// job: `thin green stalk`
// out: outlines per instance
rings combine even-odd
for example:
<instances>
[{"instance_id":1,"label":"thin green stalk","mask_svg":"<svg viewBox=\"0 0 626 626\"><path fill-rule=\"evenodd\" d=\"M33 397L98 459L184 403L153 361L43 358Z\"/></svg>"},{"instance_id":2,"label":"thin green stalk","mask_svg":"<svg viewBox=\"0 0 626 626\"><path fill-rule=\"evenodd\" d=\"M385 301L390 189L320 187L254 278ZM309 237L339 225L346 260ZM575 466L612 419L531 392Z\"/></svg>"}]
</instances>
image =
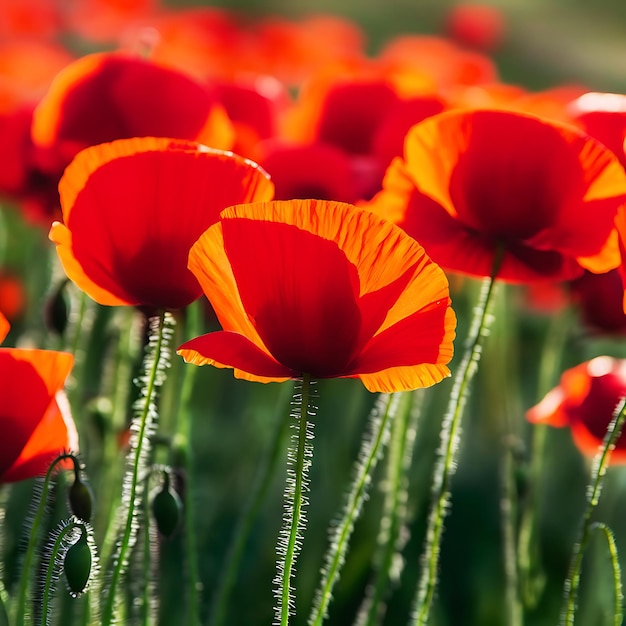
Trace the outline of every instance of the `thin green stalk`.
<instances>
[{"instance_id":1,"label":"thin green stalk","mask_svg":"<svg viewBox=\"0 0 626 626\"><path fill-rule=\"evenodd\" d=\"M102 626L109 626L116 617L117 595L118 586L127 567L130 551L137 539L138 522L137 515L143 496L143 475L150 451L150 438L156 428L158 415L155 403L157 388L162 384L165 370L169 363L167 345L172 334L171 327L173 319L169 313L163 313L150 320L150 331L144 364L145 375L142 379L141 397L138 403L138 414L134 421L134 429L129 457L129 466L124 481L124 492L121 503L125 506L125 520L122 536L113 559L112 568L102 611Z\"/></svg>"},{"instance_id":2,"label":"thin green stalk","mask_svg":"<svg viewBox=\"0 0 626 626\"><path fill-rule=\"evenodd\" d=\"M369 489L371 478L380 457L389 438L389 425L397 413L401 400L406 410L410 407L410 394L385 394L380 396L379 401L370 415L369 426L363 439L355 466L354 479L341 517L337 522L332 524L331 540L322 572L322 578L308 622L309 626L320 626L326 617L334 586L339 578L355 522L358 518Z\"/></svg>"},{"instance_id":3,"label":"thin green stalk","mask_svg":"<svg viewBox=\"0 0 626 626\"><path fill-rule=\"evenodd\" d=\"M119 338L115 346L113 357L109 365L112 373L110 387L105 393L110 402L107 411L106 429L104 437L101 466L101 473L98 477L98 498L99 504L95 523L96 537L102 537L102 553L107 561L114 547L116 527L115 516L121 496L119 488L121 481L123 470L119 462L120 450L118 435L126 426L133 365L138 355L140 348L138 338L140 333L137 312L131 309L120 310Z\"/></svg>"},{"instance_id":4,"label":"thin green stalk","mask_svg":"<svg viewBox=\"0 0 626 626\"><path fill-rule=\"evenodd\" d=\"M22 567L22 574L20 578L14 604L15 610L13 614L14 626L23 626L26 617L28 613L26 606L27 596L32 576L35 569L33 561L38 540L39 530L45 516L45 512L48 494L52 476L55 469L60 462L71 459L75 465L79 463L74 455L70 453L66 453L58 456L50 465L45 475L39 500L30 531L29 539Z\"/></svg>"},{"instance_id":5,"label":"thin green stalk","mask_svg":"<svg viewBox=\"0 0 626 626\"><path fill-rule=\"evenodd\" d=\"M597 522L591 525L590 532L599 531L606 539L613 572L614 612L614 626L622 626L623 614L623 599L624 601L621 570L617 546L613 533L607 525L601 522Z\"/></svg>"},{"instance_id":6,"label":"thin green stalk","mask_svg":"<svg viewBox=\"0 0 626 626\"><path fill-rule=\"evenodd\" d=\"M282 454L292 418L288 411L284 411L285 417L279 420L265 458L261 462L256 475L256 479L251 491L250 498L233 534L233 540L226 558L225 570L219 581L209 622L210 626L223 626L238 571L239 572L243 555L253 524L264 501L273 478L279 460ZM288 392L285 398L291 399L293 391L289 385L285 384L280 387ZM278 406L283 407L285 401L281 400Z\"/></svg>"},{"instance_id":7,"label":"thin green stalk","mask_svg":"<svg viewBox=\"0 0 626 626\"><path fill-rule=\"evenodd\" d=\"M516 465L514 455L514 441L505 442L502 472L502 488L501 513L503 536L503 546L505 577L505 602L507 619L506 624L510 626L523 626L523 609L519 592L519 583L516 545L517 531L517 490L515 478Z\"/></svg>"},{"instance_id":8,"label":"thin green stalk","mask_svg":"<svg viewBox=\"0 0 626 626\"><path fill-rule=\"evenodd\" d=\"M422 569L412 615L412 623L416 626L425 626L428 621L436 587L439 562L441 541L446 514L449 508L451 479L456 469L456 457L459 444L462 417L469 392L470 384L477 369L482 349L482 341L487 331L490 321L489 310L504 250L500 247L495 258L491 277L483 282L483 286L470 329L469 343L455 377L447 413L442 425L439 458L434 470L432 489L433 502L430 511L422 560Z\"/></svg>"},{"instance_id":9,"label":"thin green stalk","mask_svg":"<svg viewBox=\"0 0 626 626\"><path fill-rule=\"evenodd\" d=\"M424 396L421 389L412 392L412 402L399 412L393 423L387 458L387 469L382 488L386 491L377 543L377 554L375 558L375 573L373 583L368 587L365 598L360 608L355 622L356 626L373 626L382 622L386 610L385 597L389 590L390 581L395 583L400 578L403 560L400 554L409 536L407 527L409 475L413 454L417 422L421 412Z\"/></svg>"},{"instance_id":10,"label":"thin green stalk","mask_svg":"<svg viewBox=\"0 0 626 626\"><path fill-rule=\"evenodd\" d=\"M560 625L565 626L573 626L577 607L577 601L583 555L586 549L592 528L591 518L599 501L611 454L620 435L626 416L626 399L622 399L615 412L603 441L602 447L594 459L590 483L587 490L587 503L584 513L578 541L575 544L570 565L569 573L564 586L564 606L561 616Z\"/></svg>"},{"instance_id":11,"label":"thin green stalk","mask_svg":"<svg viewBox=\"0 0 626 626\"><path fill-rule=\"evenodd\" d=\"M542 483L545 459L545 449L548 427L544 424L534 424L532 430L530 453L530 464L527 477L526 495L522 503L519 527L517 555L521 594L525 606L531 609L536 606L545 583L545 577L542 573L539 555L539 528L540 508L539 487ZM542 397L552 388L570 330L570 316L553 316L548 329L539 364L538 385L538 397Z\"/></svg>"},{"instance_id":12,"label":"thin green stalk","mask_svg":"<svg viewBox=\"0 0 626 626\"><path fill-rule=\"evenodd\" d=\"M288 467L285 491L285 511L283 519L283 527L280 533L277 548L278 561L275 580L278 602L275 613L275 623L281 626L288 626L290 614L295 610L294 590L291 583L294 572L296 558L301 546L302 535L305 525L304 507L309 501L305 494L308 489L308 471L311 463L312 447L308 440L313 439L312 424L308 418L314 414L310 400L312 380L308 374L304 374L301 383L301 394L295 389L293 405L299 406L299 412L294 412L293 417L297 420L291 446L288 451Z\"/></svg>"}]
</instances>

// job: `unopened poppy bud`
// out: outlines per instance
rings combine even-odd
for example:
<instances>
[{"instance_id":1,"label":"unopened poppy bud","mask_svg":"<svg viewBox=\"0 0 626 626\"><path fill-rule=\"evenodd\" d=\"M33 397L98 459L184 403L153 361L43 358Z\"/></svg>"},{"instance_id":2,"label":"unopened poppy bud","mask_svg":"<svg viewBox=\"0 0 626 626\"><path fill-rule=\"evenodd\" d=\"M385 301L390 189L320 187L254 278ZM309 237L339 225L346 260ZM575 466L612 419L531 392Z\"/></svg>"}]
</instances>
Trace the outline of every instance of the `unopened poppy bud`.
<instances>
[{"instance_id":1,"label":"unopened poppy bud","mask_svg":"<svg viewBox=\"0 0 626 626\"><path fill-rule=\"evenodd\" d=\"M68 586L71 594L75 596L80 594L85 591L90 578L92 566L92 558L91 549L87 540L87 533L83 530L79 539L67 551L65 555L63 566Z\"/></svg>"},{"instance_id":2,"label":"unopened poppy bud","mask_svg":"<svg viewBox=\"0 0 626 626\"><path fill-rule=\"evenodd\" d=\"M63 337L68 324L70 309L69 299L66 293L65 287L68 281L64 280L54 290L47 299L44 309L44 319L47 329Z\"/></svg>"},{"instance_id":3,"label":"unopened poppy bud","mask_svg":"<svg viewBox=\"0 0 626 626\"><path fill-rule=\"evenodd\" d=\"M176 492L170 485L170 480L168 472L164 472L164 480L162 485L153 490L151 504L152 512L159 532L164 538L169 538L174 534L178 527L180 522L182 507L182 502L179 496Z\"/></svg>"},{"instance_id":4,"label":"unopened poppy bud","mask_svg":"<svg viewBox=\"0 0 626 626\"><path fill-rule=\"evenodd\" d=\"M68 491L68 501L71 512L78 518L88 522L91 520L93 510L94 498L93 492L88 482L84 481L77 475L74 481Z\"/></svg>"}]
</instances>

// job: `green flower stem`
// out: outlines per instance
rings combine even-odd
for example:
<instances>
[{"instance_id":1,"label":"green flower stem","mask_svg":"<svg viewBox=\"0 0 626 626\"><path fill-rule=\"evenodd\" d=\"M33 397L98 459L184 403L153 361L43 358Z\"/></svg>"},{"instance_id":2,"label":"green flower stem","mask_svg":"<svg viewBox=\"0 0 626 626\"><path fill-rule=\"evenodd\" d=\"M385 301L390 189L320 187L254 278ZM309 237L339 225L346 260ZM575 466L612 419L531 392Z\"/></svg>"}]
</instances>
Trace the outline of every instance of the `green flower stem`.
<instances>
[{"instance_id":1,"label":"green flower stem","mask_svg":"<svg viewBox=\"0 0 626 626\"><path fill-rule=\"evenodd\" d=\"M22 574L20 578L17 594L15 599L14 626L23 626L27 614L26 605L28 590L34 568L33 561L40 527L45 515L46 504L52 476L55 469L60 462L71 459L73 461L76 472L79 464L78 461L74 455L70 453L65 453L58 456L50 465L45 475L38 505L36 510L22 567Z\"/></svg>"},{"instance_id":2,"label":"green flower stem","mask_svg":"<svg viewBox=\"0 0 626 626\"><path fill-rule=\"evenodd\" d=\"M623 614L623 593L622 576L617 547L614 535L610 528L605 524L601 522L597 522L591 525L590 532L599 531L606 539L613 572L614 594L614 626L622 626Z\"/></svg>"},{"instance_id":3,"label":"green flower stem","mask_svg":"<svg viewBox=\"0 0 626 626\"><path fill-rule=\"evenodd\" d=\"M280 534L277 549L278 558L276 579L278 604L276 608L276 623L282 626L287 626L295 603L291 579L294 574L296 557L300 547L305 523L304 508L307 503L306 492L308 488L308 471L311 463L312 447L308 440L312 438L312 425L308 418L314 414L310 404L311 386L312 382L309 374L304 374L301 383L301 393L299 397L297 388L294 395L294 404L299 404L299 413L292 414L297 420L297 424L288 453L288 472L285 491L285 505L284 524Z\"/></svg>"},{"instance_id":4,"label":"green flower stem","mask_svg":"<svg viewBox=\"0 0 626 626\"><path fill-rule=\"evenodd\" d=\"M309 626L320 626L326 617L334 586L339 578L354 525L367 495L373 472L389 438L389 425L396 414L401 398L405 409L410 403L410 394L384 394L379 398L379 402L370 415L370 425L363 439L356 464L353 481L342 516L333 527L330 544L325 560L320 587L319 587L313 609L308 621Z\"/></svg>"},{"instance_id":5,"label":"green flower stem","mask_svg":"<svg viewBox=\"0 0 626 626\"><path fill-rule=\"evenodd\" d=\"M285 417L279 420L266 456L260 464L247 506L236 527L226 561L225 571L220 578L209 623L212 626L223 626L226 616L230 598L252 526L264 501L273 478L279 459L281 459L292 418L288 411L284 411ZM292 398L293 390L289 385L283 384L280 390L287 390L286 399L279 402L281 407Z\"/></svg>"},{"instance_id":6,"label":"green flower stem","mask_svg":"<svg viewBox=\"0 0 626 626\"><path fill-rule=\"evenodd\" d=\"M177 413L179 417L178 432L180 443L184 448L184 452L181 456L182 468L186 477L186 496L183 510L184 536L187 567L188 583L186 587L188 594L188 626L200 626L200 618L199 594L201 587L198 564L198 556L195 519L194 487L195 481L193 447L191 443L193 439L193 431L192 394L198 366L187 366L184 370L184 376L181 393L181 409ZM188 336L193 337L202 334L202 317L201 302L197 301L186 308L187 319L186 330Z\"/></svg>"},{"instance_id":7,"label":"green flower stem","mask_svg":"<svg viewBox=\"0 0 626 626\"><path fill-rule=\"evenodd\" d=\"M599 501L611 454L620 435L626 416L626 399L622 399L607 430L602 447L596 456L594 460L590 483L587 490L587 504L583 517L579 538L574 547L568 576L565 582L564 591L564 606L561 616L560 625L565 626L573 626L575 617L583 556L588 543L592 528L591 517Z\"/></svg>"},{"instance_id":8,"label":"green flower stem","mask_svg":"<svg viewBox=\"0 0 626 626\"><path fill-rule=\"evenodd\" d=\"M434 469L432 489L433 501L429 516L424 549L422 558L423 567L418 586L411 623L418 626L425 626L428 621L436 587L442 534L446 513L449 508L451 480L456 468L456 455L460 438L461 420L469 392L471 382L476 371L482 350L482 341L487 331L490 321L489 310L496 282L496 277L502 261L504 250L501 246L495 256L491 277L484 281L479 301L474 311L474 316L470 330L470 340L456 374L448 408L441 430L441 446L439 450L439 459Z\"/></svg>"},{"instance_id":9,"label":"green flower stem","mask_svg":"<svg viewBox=\"0 0 626 626\"><path fill-rule=\"evenodd\" d=\"M503 545L505 576L505 602L507 619L505 623L509 626L523 626L523 609L519 592L519 581L516 545L517 529L518 502L515 475L516 467L513 448L515 441L505 442L502 472L502 488L501 513L503 536Z\"/></svg>"},{"instance_id":10,"label":"green flower stem","mask_svg":"<svg viewBox=\"0 0 626 626\"><path fill-rule=\"evenodd\" d=\"M517 554L521 593L524 605L530 609L535 608L544 585L544 577L541 571L539 555L539 518L540 508L539 487L542 483L544 469L546 440L548 427L544 424L534 424L532 428L530 455L530 465L528 473L527 494L521 505ZM569 333L571 316L554 316L549 325L539 364L538 385L538 397L543 397L553 386Z\"/></svg>"},{"instance_id":11,"label":"green flower stem","mask_svg":"<svg viewBox=\"0 0 626 626\"><path fill-rule=\"evenodd\" d=\"M123 469L118 462L120 451L118 435L126 426L129 399L133 367L140 348L137 338L139 333L137 312L129 308L120 311L120 334L115 349L110 370L114 373L110 391L107 395L110 399L110 414L103 444L102 461L102 471L98 479L98 500L99 504L95 526L96 536L103 537L101 553L107 558L113 550L116 530L115 515L119 505L120 494L117 488L121 482Z\"/></svg>"},{"instance_id":12,"label":"green flower stem","mask_svg":"<svg viewBox=\"0 0 626 626\"><path fill-rule=\"evenodd\" d=\"M377 554L375 558L375 572L374 581L367 591L367 595L362 604L355 622L357 626L373 626L383 621L385 610L385 596L388 592L391 579L396 583L399 578L401 568L394 568L395 563L403 563L400 553L408 537L407 524L409 475L413 454L413 446L415 439L417 421L420 415L424 397L421 389L411 393L411 402L407 401L393 421L387 461L386 475L383 481L385 494L382 517L377 542Z\"/></svg>"},{"instance_id":13,"label":"green flower stem","mask_svg":"<svg viewBox=\"0 0 626 626\"><path fill-rule=\"evenodd\" d=\"M162 313L156 318L152 318L150 332L144 365L145 376L142 380L142 394L138 404L139 412L134 421L135 433L129 456L129 466L124 482L124 493L122 501L126 508L126 516L122 536L112 562L112 570L102 612L102 626L108 626L116 619L117 589L128 563L129 553L137 538L137 514L143 494L143 475L150 447L150 437L156 426L157 414L155 403L157 389L162 383L165 368L168 364L167 353L167 343L172 334L168 324L173 324L173 318L167 313Z\"/></svg>"}]
</instances>

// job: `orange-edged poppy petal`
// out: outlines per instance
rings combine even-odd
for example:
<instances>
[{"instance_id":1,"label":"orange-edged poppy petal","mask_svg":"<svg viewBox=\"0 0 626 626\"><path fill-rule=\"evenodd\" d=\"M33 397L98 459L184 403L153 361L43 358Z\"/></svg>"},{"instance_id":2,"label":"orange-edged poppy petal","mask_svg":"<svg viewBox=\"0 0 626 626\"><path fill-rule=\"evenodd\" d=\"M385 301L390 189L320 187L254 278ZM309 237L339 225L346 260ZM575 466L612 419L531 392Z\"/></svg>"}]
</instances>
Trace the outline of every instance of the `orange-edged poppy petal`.
<instances>
[{"instance_id":1,"label":"orange-edged poppy petal","mask_svg":"<svg viewBox=\"0 0 626 626\"><path fill-rule=\"evenodd\" d=\"M5 339L10 329L10 325L8 321L4 315L0 311L0 344Z\"/></svg>"},{"instance_id":2,"label":"orange-edged poppy petal","mask_svg":"<svg viewBox=\"0 0 626 626\"><path fill-rule=\"evenodd\" d=\"M7 425L0 446L0 480L4 480L4 473L12 468L45 417L58 425L53 410L49 414L50 407L57 393L61 390L73 364L73 356L68 353L50 351L3 348L0 352L0 396L2 400L0 415L3 423ZM47 447L50 437L50 430L46 427L42 427L42 441ZM65 439L61 448L65 447L67 440L67 429L63 428L63 435ZM29 449L34 451L38 446L35 440Z\"/></svg>"},{"instance_id":3,"label":"orange-edged poppy petal","mask_svg":"<svg viewBox=\"0 0 626 626\"><path fill-rule=\"evenodd\" d=\"M265 172L254 163L233 154L211 149L196 143L170 139L145 137L121 140L89 148L79 154L67 169L59 185L65 225L55 223L50 232L67 275L97 302L108 305L127 304L172 309L186 306L202 293L197 281L187 269L188 250L202 232L217 220L221 209L233 204L272 197L273 187Z\"/></svg>"},{"instance_id":4,"label":"orange-edged poppy petal","mask_svg":"<svg viewBox=\"0 0 626 626\"><path fill-rule=\"evenodd\" d=\"M2 474L0 480L4 482L13 482L45 474L53 460L62 453L68 451L76 453L78 449L78 433L70 412L69 404L64 393L60 391L53 398L44 415L24 447L21 453L8 470Z\"/></svg>"},{"instance_id":5,"label":"orange-edged poppy petal","mask_svg":"<svg viewBox=\"0 0 626 626\"><path fill-rule=\"evenodd\" d=\"M441 366L451 359L454 324L444 273L425 255L423 249L400 229L370 213L340 202L296 200L233 206L222 213L220 223L206 231L190 251L190 263L225 330L218 346L204 344L222 355L200 350L195 362L216 362L233 366L255 376L281 376L308 373L316 377L349 377L409 366L419 370L426 361ZM432 374L403 371L402 380L435 382L448 373L446 367L435 367ZM243 334L258 350L246 369L243 345L248 353L251 347L239 338ZM386 376L385 389L394 384L392 375ZM279 365L285 370L258 368ZM230 351L224 351L232 335ZM370 385L376 386L375 377L370 377ZM415 330L420 338L409 337Z\"/></svg>"},{"instance_id":6,"label":"orange-edged poppy petal","mask_svg":"<svg viewBox=\"0 0 626 626\"><path fill-rule=\"evenodd\" d=\"M278 362L297 372L310 374L316 377L328 377L344 371L358 346L361 317L358 304L359 284L357 271L336 244L289 224L241 219L227 219L222 222L226 252L230 261L244 308L268 350Z\"/></svg>"},{"instance_id":7,"label":"orange-edged poppy petal","mask_svg":"<svg viewBox=\"0 0 626 626\"><path fill-rule=\"evenodd\" d=\"M626 199L626 175L615 156L602 145L576 129L531 116L505 111L448 111L423 121L412 128L406 138L404 171L415 183L411 195L403 195L406 208L405 220L411 222L410 234L418 239L435 260L448 269L481 276L489 275L496 247L505 246L505 261L497 277L505 280L523 282L545 278L570 278L575 262L596 271L606 271L616 266L616 242L612 232L616 210ZM518 264L507 265L507 256L517 258ZM437 239L437 250L432 243L433 237ZM517 273L522 265L527 271Z\"/></svg>"},{"instance_id":8,"label":"orange-edged poppy petal","mask_svg":"<svg viewBox=\"0 0 626 626\"><path fill-rule=\"evenodd\" d=\"M209 142L213 147L227 149L232 145L232 131L229 136L231 141L224 145L223 126L229 122L223 115L219 117L214 138L207 132L215 106L219 106L213 94L204 86L182 73L138 57L119 53L97 53L82 57L68 66L56 76L48 92L39 103L33 115L32 138L36 145L43 147L56 147L64 158L70 158L78 151L88 146L123 138L150 136L171 137Z\"/></svg>"},{"instance_id":9,"label":"orange-edged poppy petal","mask_svg":"<svg viewBox=\"0 0 626 626\"><path fill-rule=\"evenodd\" d=\"M219 331L203 335L191 340L180 346L176 352L188 362L198 365L207 364L222 368L226 367L235 369L235 376L263 382L278 382L297 377L300 373L281 364L244 336L234 332ZM237 376L238 372L245 372L246 376Z\"/></svg>"}]
</instances>

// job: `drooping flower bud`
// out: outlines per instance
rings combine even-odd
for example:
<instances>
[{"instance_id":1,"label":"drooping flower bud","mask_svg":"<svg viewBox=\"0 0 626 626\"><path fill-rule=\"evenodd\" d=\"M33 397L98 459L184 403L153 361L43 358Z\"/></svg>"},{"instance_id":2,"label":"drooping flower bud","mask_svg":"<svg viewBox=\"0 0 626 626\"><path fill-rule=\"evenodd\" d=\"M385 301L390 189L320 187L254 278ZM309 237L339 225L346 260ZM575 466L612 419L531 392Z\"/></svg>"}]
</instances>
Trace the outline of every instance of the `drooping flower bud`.
<instances>
[{"instance_id":1,"label":"drooping flower bud","mask_svg":"<svg viewBox=\"0 0 626 626\"><path fill-rule=\"evenodd\" d=\"M163 471L163 481L162 485L154 489L151 495L151 508L159 532L164 538L171 538L178 528L181 518L182 506L182 502L177 492L171 487L170 480L170 476L168 471Z\"/></svg>"},{"instance_id":2,"label":"drooping flower bud","mask_svg":"<svg viewBox=\"0 0 626 626\"><path fill-rule=\"evenodd\" d=\"M71 512L78 518L87 522L91 521L93 512L94 498L93 492L89 483L83 480L77 472L73 483L68 490L68 502Z\"/></svg>"},{"instance_id":3,"label":"drooping flower bud","mask_svg":"<svg viewBox=\"0 0 626 626\"><path fill-rule=\"evenodd\" d=\"M80 538L67 550L64 560L63 567L69 589L71 595L76 596L83 593L86 589L89 582L92 569L92 557L91 548L88 542L87 532L82 528Z\"/></svg>"}]
</instances>

